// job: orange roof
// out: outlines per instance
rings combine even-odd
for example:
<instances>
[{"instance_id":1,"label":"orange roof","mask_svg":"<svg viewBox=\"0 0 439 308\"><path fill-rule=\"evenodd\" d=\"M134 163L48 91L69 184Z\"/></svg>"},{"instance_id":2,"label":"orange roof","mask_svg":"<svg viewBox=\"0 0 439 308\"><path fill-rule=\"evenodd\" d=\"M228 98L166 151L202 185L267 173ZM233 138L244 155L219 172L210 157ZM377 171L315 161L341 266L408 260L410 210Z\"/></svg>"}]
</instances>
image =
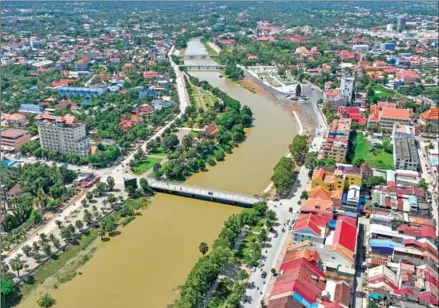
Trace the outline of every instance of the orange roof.
<instances>
[{"instance_id":1,"label":"orange roof","mask_svg":"<svg viewBox=\"0 0 439 308\"><path fill-rule=\"evenodd\" d=\"M411 115L412 115L412 110L410 109L406 109L388 108L382 108L381 115L380 119L381 118L387 118L399 120L409 120Z\"/></svg>"},{"instance_id":2,"label":"orange roof","mask_svg":"<svg viewBox=\"0 0 439 308\"><path fill-rule=\"evenodd\" d=\"M323 187L317 187L313 189L311 189L308 193L308 197L311 198L317 198L326 200L330 200L330 197L331 195L327 189Z\"/></svg>"},{"instance_id":3,"label":"orange roof","mask_svg":"<svg viewBox=\"0 0 439 308\"><path fill-rule=\"evenodd\" d=\"M331 193L330 198L333 199L342 199L342 192L335 190L331 191Z\"/></svg>"},{"instance_id":4,"label":"orange roof","mask_svg":"<svg viewBox=\"0 0 439 308\"><path fill-rule=\"evenodd\" d=\"M331 200L318 198L311 198L307 200L306 200L302 203L302 207L306 208L310 208L326 210L331 210L333 205L333 203Z\"/></svg>"},{"instance_id":5,"label":"orange roof","mask_svg":"<svg viewBox=\"0 0 439 308\"><path fill-rule=\"evenodd\" d=\"M312 247L312 242L308 240L306 241L295 243L290 243L288 246L287 251L291 251L299 249L306 247Z\"/></svg>"},{"instance_id":6,"label":"orange roof","mask_svg":"<svg viewBox=\"0 0 439 308\"><path fill-rule=\"evenodd\" d=\"M425 120L439 120L439 108L437 107L431 107L429 110L421 114L420 117Z\"/></svg>"},{"instance_id":7,"label":"orange roof","mask_svg":"<svg viewBox=\"0 0 439 308\"><path fill-rule=\"evenodd\" d=\"M287 263L285 262L293 261L298 259L305 258L309 261L312 262L317 262L318 260L318 252L314 250L311 250L307 248L303 248L305 249L293 250L287 250L287 251L283 259L282 263Z\"/></svg>"},{"instance_id":8,"label":"orange roof","mask_svg":"<svg viewBox=\"0 0 439 308\"><path fill-rule=\"evenodd\" d=\"M312 178L312 180L318 179L316 178L321 178L323 181L323 179L325 175L325 171L321 168L316 169L313 173Z\"/></svg>"},{"instance_id":9,"label":"orange roof","mask_svg":"<svg viewBox=\"0 0 439 308\"><path fill-rule=\"evenodd\" d=\"M296 223L293 229L295 231L296 231L307 228L317 235L317 236L321 236L322 235L322 231L319 227L317 223L315 215L311 214L307 214L297 219Z\"/></svg>"}]
</instances>

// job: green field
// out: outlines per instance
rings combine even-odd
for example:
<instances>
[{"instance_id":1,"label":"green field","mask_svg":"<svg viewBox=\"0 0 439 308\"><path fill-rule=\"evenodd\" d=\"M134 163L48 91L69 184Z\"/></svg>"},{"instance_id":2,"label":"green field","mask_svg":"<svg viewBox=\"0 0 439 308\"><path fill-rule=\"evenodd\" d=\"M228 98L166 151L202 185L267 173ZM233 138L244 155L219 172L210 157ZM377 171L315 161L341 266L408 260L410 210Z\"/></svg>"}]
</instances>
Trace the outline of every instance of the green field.
<instances>
[{"instance_id":1,"label":"green field","mask_svg":"<svg viewBox=\"0 0 439 308\"><path fill-rule=\"evenodd\" d=\"M98 236L98 229L90 229L89 233L82 235L76 244L73 244L67 247L65 251L57 254L56 257L52 258L36 270L33 275L34 280L34 284L24 284L22 290L22 295L28 295L32 290L38 286L38 284L43 283L46 279L55 275L62 269L64 268L69 261L75 257L82 251L88 247ZM84 263L88 260L89 256L84 255L84 260L78 260ZM76 269L73 269L71 274L74 276L76 273ZM61 276L56 278L62 278Z\"/></svg>"},{"instance_id":2,"label":"green field","mask_svg":"<svg viewBox=\"0 0 439 308\"><path fill-rule=\"evenodd\" d=\"M369 150L371 147L371 143L360 133L358 133L355 140L355 145L354 158L363 158L370 166L374 168L385 169L389 169L394 170L393 159L393 155L384 151L383 149L376 149L371 152Z\"/></svg>"},{"instance_id":3,"label":"green field","mask_svg":"<svg viewBox=\"0 0 439 308\"><path fill-rule=\"evenodd\" d=\"M148 157L147 160L142 161L142 163L133 167L132 168L133 173L137 175L140 175L144 173L155 165L155 164L160 162L161 160L160 158L150 157Z\"/></svg>"},{"instance_id":4,"label":"green field","mask_svg":"<svg viewBox=\"0 0 439 308\"><path fill-rule=\"evenodd\" d=\"M154 150L149 152L148 154L156 156L166 156L167 154L162 147L158 147Z\"/></svg>"}]
</instances>

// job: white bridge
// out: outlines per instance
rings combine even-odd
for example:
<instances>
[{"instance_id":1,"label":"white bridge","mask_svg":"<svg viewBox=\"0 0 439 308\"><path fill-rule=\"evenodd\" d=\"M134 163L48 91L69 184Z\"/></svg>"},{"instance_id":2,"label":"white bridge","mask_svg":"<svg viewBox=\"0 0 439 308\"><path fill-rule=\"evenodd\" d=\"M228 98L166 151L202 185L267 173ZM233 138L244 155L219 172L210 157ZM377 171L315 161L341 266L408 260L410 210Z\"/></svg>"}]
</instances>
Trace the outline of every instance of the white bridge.
<instances>
[{"instance_id":1,"label":"white bridge","mask_svg":"<svg viewBox=\"0 0 439 308\"><path fill-rule=\"evenodd\" d=\"M190 64L186 65L179 65L180 68L186 68L189 70L219 70L224 68L225 67L224 65L214 64Z\"/></svg>"},{"instance_id":2,"label":"white bridge","mask_svg":"<svg viewBox=\"0 0 439 308\"><path fill-rule=\"evenodd\" d=\"M184 55L180 56L185 60L200 59L207 59L217 57L217 55L201 54L187 54L189 55Z\"/></svg>"},{"instance_id":3,"label":"white bridge","mask_svg":"<svg viewBox=\"0 0 439 308\"><path fill-rule=\"evenodd\" d=\"M149 182L149 187L154 191L166 193L173 194L190 198L200 199L214 202L223 203L248 207L252 206L255 203L262 201L262 198L259 197L224 191L219 190L187 185L176 183L161 181L153 180Z\"/></svg>"}]
</instances>

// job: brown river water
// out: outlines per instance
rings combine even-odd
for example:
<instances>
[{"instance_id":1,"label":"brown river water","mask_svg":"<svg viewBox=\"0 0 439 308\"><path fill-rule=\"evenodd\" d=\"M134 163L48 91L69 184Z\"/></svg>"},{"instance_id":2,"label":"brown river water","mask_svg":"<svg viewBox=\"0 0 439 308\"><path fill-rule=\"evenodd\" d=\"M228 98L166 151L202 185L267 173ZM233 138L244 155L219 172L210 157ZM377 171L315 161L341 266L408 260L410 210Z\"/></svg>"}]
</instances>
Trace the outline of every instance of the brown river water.
<instances>
[{"instance_id":1,"label":"brown river water","mask_svg":"<svg viewBox=\"0 0 439 308\"><path fill-rule=\"evenodd\" d=\"M78 275L71 281L49 291L57 301L56 307L68 308L133 307L162 308L171 303L178 294L178 287L183 284L188 274L200 255L198 248L200 242L204 241L211 245L221 230L224 221L229 215L242 211L237 207L168 195L158 194L152 200L150 207L125 228L121 228L121 234L104 243L100 243L94 257L80 269L82 275ZM190 184L250 194L260 194L269 183L274 165L287 152L289 144L297 131L295 119L291 114L268 97L254 94L239 85L220 76L218 71L207 72L193 71L191 74L216 86L252 109L255 119L253 127L247 131L247 139L230 156L207 172L196 174L186 182ZM19 307L37 307L36 301L39 295L34 294L25 299ZM195 50L205 47L195 39L189 43L186 53L201 54ZM207 61L198 59L197 63Z\"/></svg>"}]
</instances>

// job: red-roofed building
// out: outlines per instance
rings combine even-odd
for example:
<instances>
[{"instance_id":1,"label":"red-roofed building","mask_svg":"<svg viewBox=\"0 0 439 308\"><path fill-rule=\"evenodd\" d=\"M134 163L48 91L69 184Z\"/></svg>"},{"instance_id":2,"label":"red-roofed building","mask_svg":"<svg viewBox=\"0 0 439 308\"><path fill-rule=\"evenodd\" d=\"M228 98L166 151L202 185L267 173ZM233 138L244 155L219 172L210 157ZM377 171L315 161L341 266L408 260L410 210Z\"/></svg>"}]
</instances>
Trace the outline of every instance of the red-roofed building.
<instances>
[{"instance_id":1,"label":"red-roofed building","mask_svg":"<svg viewBox=\"0 0 439 308\"><path fill-rule=\"evenodd\" d=\"M387 129L392 130L395 123L410 125L412 120L413 113L411 109L405 109L391 108L385 107L381 108L377 105L372 105L370 108L370 113L368 121L368 125L371 127L376 127L380 129ZM385 105L390 104L389 102Z\"/></svg>"},{"instance_id":2,"label":"red-roofed building","mask_svg":"<svg viewBox=\"0 0 439 308\"><path fill-rule=\"evenodd\" d=\"M272 36L260 36L262 37L257 37L255 40L259 42L275 42L276 40L276 38Z\"/></svg>"},{"instance_id":3,"label":"red-roofed building","mask_svg":"<svg viewBox=\"0 0 439 308\"><path fill-rule=\"evenodd\" d=\"M335 232L333 242L333 244L338 244L346 248L354 254L356 253L357 233L357 229L355 225L353 225L345 219L340 219L342 220L337 220Z\"/></svg>"},{"instance_id":4,"label":"red-roofed building","mask_svg":"<svg viewBox=\"0 0 439 308\"><path fill-rule=\"evenodd\" d=\"M279 270L279 274L276 278L269 300L268 308L291 307L299 307L301 300L305 300L309 304L316 303L321 296L323 291L325 288L325 274L316 266L305 258L301 258L288 262L282 264Z\"/></svg>"},{"instance_id":5,"label":"red-roofed building","mask_svg":"<svg viewBox=\"0 0 439 308\"><path fill-rule=\"evenodd\" d=\"M209 124L205 129L205 133L206 131L209 135L214 136L215 136L218 131L218 127L215 124L211 123L213 124Z\"/></svg>"},{"instance_id":6,"label":"red-roofed building","mask_svg":"<svg viewBox=\"0 0 439 308\"><path fill-rule=\"evenodd\" d=\"M437 125L439 125L439 108L437 107L432 107L427 111L425 112L420 115L419 122L424 125L428 124L426 123L431 123Z\"/></svg>"},{"instance_id":7,"label":"red-roofed building","mask_svg":"<svg viewBox=\"0 0 439 308\"><path fill-rule=\"evenodd\" d=\"M148 71L143 73L143 78L146 79L153 79L158 77L161 75L157 72L153 71Z\"/></svg>"},{"instance_id":8,"label":"red-roofed building","mask_svg":"<svg viewBox=\"0 0 439 308\"><path fill-rule=\"evenodd\" d=\"M248 54L247 55L247 59L250 60L258 60L259 59L256 55Z\"/></svg>"},{"instance_id":9,"label":"red-roofed building","mask_svg":"<svg viewBox=\"0 0 439 308\"><path fill-rule=\"evenodd\" d=\"M51 84L51 86L55 88L68 86L71 83L75 81L72 79L61 79L57 81L53 81Z\"/></svg>"},{"instance_id":10,"label":"red-roofed building","mask_svg":"<svg viewBox=\"0 0 439 308\"><path fill-rule=\"evenodd\" d=\"M152 114L154 112L154 108L151 106L146 104L142 104L142 106L141 104L139 110L141 114Z\"/></svg>"},{"instance_id":11,"label":"red-roofed building","mask_svg":"<svg viewBox=\"0 0 439 308\"><path fill-rule=\"evenodd\" d=\"M406 224L404 224L399 226L397 230L401 232L406 235L413 236L417 238L426 238L431 240L436 241L436 237L435 230L434 228L430 226L412 227Z\"/></svg>"},{"instance_id":12,"label":"red-roofed building","mask_svg":"<svg viewBox=\"0 0 439 308\"><path fill-rule=\"evenodd\" d=\"M56 106L55 104L55 109L64 109L70 106L70 109L73 111L77 110L78 108L77 104L75 102L68 100L61 100Z\"/></svg>"},{"instance_id":13,"label":"red-roofed building","mask_svg":"<svg viewBox=\"0 0 439 308\"><path fill-rule=\"evenodd\" d=\"M327 222L325 217L321 216L319 220L319 215L311 214L305 214L296 220L295 225L293 229L292 236L292 242L295 243L301 242L305 240L308 240L314 243L323 244L326 232L326 226Z\"/></svg>"},{"instance_id":14,"label":"red-roofed building","mask_svg":"<svg viewBox=\"0 0 439 308\"><path fill-rule=\"evenodd\" d=\"M402 80L404 83L405 84L412 84L421 79L420 74L419 76L416 72L409 70L401 70L396 73L396 79Z\"/></svg>"},{"instance_id":15,"label":"red-roofed building","mask_svg":"<svg viewBox=\"0 0 439 308\"><path fill-rule=\"evenodd\" d=\"M338 108L338 114L343 117L351 119L352 121L357 123L361 125L365 125L367 124L367 120L366 119L362 114L359 107L349 107L341 106L339 107Z\"/></svg>"},{"instance_id":16,"label":"red-roofed building","mask_svg":"<svg viewBox=\"0 0 439 308\"><path fill-rule=\"evenodd\" d=\"M226 45L231 45L235 43L235 40L233 39L220 39L217 41L221 44Z\"/></svg>"}]
</instances>

